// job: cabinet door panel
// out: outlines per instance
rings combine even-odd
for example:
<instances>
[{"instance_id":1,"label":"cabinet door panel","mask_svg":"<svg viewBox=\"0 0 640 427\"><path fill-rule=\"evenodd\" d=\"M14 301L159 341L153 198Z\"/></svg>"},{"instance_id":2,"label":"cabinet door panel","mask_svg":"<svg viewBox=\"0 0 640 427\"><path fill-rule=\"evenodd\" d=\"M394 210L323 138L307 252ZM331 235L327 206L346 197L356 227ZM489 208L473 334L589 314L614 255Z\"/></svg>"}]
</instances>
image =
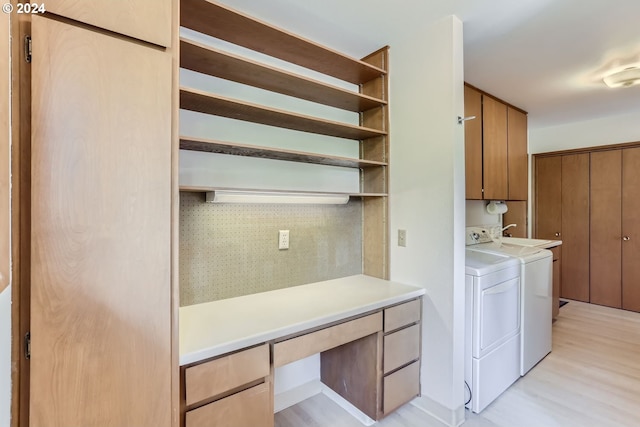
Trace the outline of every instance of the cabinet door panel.
<instances>
[{"instance_id":1,"label":"cabinet door panel","mask_svg":"<svg viewBox=\"0 0 640 427\"><path fill-rule=\"evenodd\" d=\"M10 266L10 191L10 166L9 121L10 65L9 61L2 61L0 68L0 293L2 293L9 284ZM9 41L9 14L1 14L0 19L0 58L10 58Z\"/></svg>"},{"instance_id":2,"label":"cabinet door panel","mask_svg":"<svg viewBox=\"0 0 640 427\"><path fill-rule=\"evenodd\" d=\"M511 107L508 107L507 111L508 119L508 200L528 200L528 167L527 144L527 115Z\"/></svg>"},{"instance_id":3,"label":"cabinet door panel","mask_svg":"<svg viewBox=\"0 0 640 427\"><path fill-rule=\"evenodd\" d=\"M171 0L138 0L134 1L126 0L46 0L45 5L47 11L82 22L166 47L170 45L171 37Z\"/></svg>"},{"instance_id":4,"label":"cabinet door panel","mask_svg":"<svg viewBox=\"0 0 640 427\"><path fill-rule=\"evenodd\" d=\"M622 241L622 281L623 285L622 306L626 310L640 311L640 210L640 148L623 149L622 204L622 235L630 239Z\"/></svg>"},{"instance_id":5,"label":"cabinet door panel","mask_svg":"<svg viewBox=\"0 0 640 427\"><path fill-rule=\"evenodd\" d=\"M621 151L616 149L611 151L595 152L591 153L590 196L590 302L617 308L621 307L622 288L621 265L621 171Z\"/></svg>"},{"instance_id":6,"label":"cabinet door panel","mask_svg":"<svg viewBox=\"0 0 640 427\"><path fill-rule=\"evenodd\" d=\"M506 105L494 99L487 96L483 96L483 175L484 199L491 200L504 200L508 199L508 179L507 158L508 154L507 141L507 109Z\"/></svg>"},{"instance_id":7,"label":"cabinet door panel","mask_svg":"<svg viewBox=\"0 0 640 427\"><path fill-rule=\"evenodd\" d=\"M483 177L482 173L483 161L482 122L482 95L475 89L465 86L464 89L465 117L475 116L476 118L464 122L465 138L465 169L466 199L482 200Z\"/></svg>"},{"instance_id":8,"label":"cabinet door panel","mask_svg":"<svg viewBox=\"0 0 640 427\"><path fill-rule=\"evenodd\" d=\"M562 275L561 296L565 298L589 302L589 153L582 154L566 155L562 156L562 182L561 186L562 202L562 239L563 243L561 247L562 254L561 277Z\"/></svg>"},{"instance_id":9,"label":"cabinet door panel","mask_svg":"<svg viewBox=\"0 0 640 427\"><path fill-rule=\"evenodd\" d=\"M535 192L536 196L535 203L536 238L558 240L562 239L561 232L562 182L562 156L555 156L553 157L537 157L535 164Z\"/></svg>"},{"instance_id":10,"label":"cabinet door panel","mask_svg":"<svg viewBox=\"0 0 640 427\"><path fill-rule=\"evenodd\" d=\"M32 24L33 50L32 77L32 166L31 329L32 343L30 407L31 425L49 426L119 427L123 426L156 427L171 426L172 411L172 374L171 235L171 56L159 50L35 15Z\"/></svg>"}]
</instances>

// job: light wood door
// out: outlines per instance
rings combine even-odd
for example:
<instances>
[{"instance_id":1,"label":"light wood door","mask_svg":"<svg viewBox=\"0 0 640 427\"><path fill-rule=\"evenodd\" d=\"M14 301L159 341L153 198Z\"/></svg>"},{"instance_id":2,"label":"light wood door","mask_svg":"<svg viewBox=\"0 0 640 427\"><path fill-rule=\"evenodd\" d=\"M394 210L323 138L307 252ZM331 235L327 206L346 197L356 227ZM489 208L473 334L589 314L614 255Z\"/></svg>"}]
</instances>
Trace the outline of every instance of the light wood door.
<instances>
[{"instance_id":1,"label":"light wood door","mask_svg":"<svg viewBox=\"0 0 640 427\"><path fill-rule=\"evenodd\" d=\"M171 207L172 203L171 180L171 55L154 48L35 15L32 24L33 51L32 74L32 270L31 331L32 340L30 417L32 426L169 427L172 420L172 360Z\"/></svg>"},{"instance_id":2,"label":"light wood door","mask_svg":"<svg viewBox=\"0 0 640 427\"><path fill-rule=\"evenodd\" d=\"M44 4L47 11L59 15L125 35L166 47L171 45L171 16L172 0L111 0L107 1L101 0L47 0Z\"/></svg>"},{"instance_id":3,"label":"light wood door","mask_svg":"<svg viewBox=\"0 0 640 427\"><path fill-rule=\"evenodd\" d=\"M491 200L504 200L508 199L508 176L507 159L508 155L507 134L507 106L504 104L488 96L483 95L482 99L483 145L483 177L484 199Z\"/></svg>"},{"instance_id":4,"label":"light wood door","mask_svg":"<svg viewBox=\"0 0 640 427\"><path fill-rule=\"evenodd\" d=\"M627 310L640 311L640 192L640 148L623 149L622 160L623 164L622 187L622 271L622 307Z\"/></svg>"},{"instance_id":5,"label":"light wood door","mask_svg":"<svg viewBox=\"0 0 640 427\"><path fill-rule=\"evenodd\" d=\"M554 156L552 157L537 157L535 163L535 216L536 228L535 237L541 239L562 240L562 235L561 231L562 221L562 156Z\"/></svg>"},{"instance_id":6,"label":"light wood door","mask_svg":"<svg viewBox=\"0 0 640 427\"><path fill-rule=\"evenodd\" d=\"M0 15L0 57L5 59L0 64L0 293L2 293L9 284L10 270L10 158L9 130L10 80L10 62L6 60L10 55L9 33L10 35L9 14Z\"/></svg>"},{"instance_id":7,"label":"light wood door","mask_svg":"<svg viewBox=\"0 0 640 427\"><path fill-rule=\"evenodd\" d=\"M562 155L562 173L561 184L562 204L561 208L562 252L562 258L561 273L562 277L561 292L561 297L581 301L589 302L589 153Z\"/></svg>"},{"instance_id":8,"label":"light wood door","mask_svg":"<svg viewBox=\"0 0 640 427\"><path fill-rule=\"evenodd\" d=\"M621 150L591 152L590 169L590 302L617 308L621 308L622 294L621 259L622 258L621 235L622 184L621 180L622 154Z\"/></svg>"},{"instance_id":9,"label":"light wood door","mask_svg":"<svg viewBox=\"0 0 640 427\"><path fill-rule=\"evenodd\" d=\"M482 129L482 97L481 93L471 87L465 86L464 89L465 117L475 116L476 118L464 122L465 136L465 169L466 199L470 199L483 200L482 190L483 186L483 152Z\"/></svg>"},{"instance_id":10,"label":"light wood door","mask_svg":"<svg viewBox=\"0 0 640 427\"><path fill-rule=\"evenodd\" d=\"M508 200L528 200L528 167L527 144L527 116L526 114L511 107L507 107L508 129Z\"/></svg>"}]
</instances>

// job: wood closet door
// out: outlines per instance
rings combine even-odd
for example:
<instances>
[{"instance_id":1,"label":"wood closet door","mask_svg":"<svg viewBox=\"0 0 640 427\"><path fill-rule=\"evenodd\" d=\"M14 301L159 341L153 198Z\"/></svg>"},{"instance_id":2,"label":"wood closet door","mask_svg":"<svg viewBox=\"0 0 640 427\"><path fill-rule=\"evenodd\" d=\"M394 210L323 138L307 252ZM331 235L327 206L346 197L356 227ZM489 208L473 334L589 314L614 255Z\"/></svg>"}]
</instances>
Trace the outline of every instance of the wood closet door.
<instances>
[{"instance_id":1,"label":"wood closet door","mask_svg":"<svg viewBox=\"0 0 640 427\"><path fill-rule=\"evenodd\" d=\"M172 0L45 0L44 3L47 11L59 15L135 38L163 46L170 46L171 40L171 16Z\"/></svg>"},{"instance_id":2,"label":"wood closet door","mask_svg":"<svg viewBox=\"0 0 640 427\"><path fill-rule=\"evenodd\" d=\"M561 186L562 202L561 213L562 221L561 226L562 234L561 297L580 301L589 302L589 167L589 153L562 156L562 181Z\"/></svg>"},{"instance_id":3,"label":"wood closet door","mask_svg":"<svg viewBox=\"0 0 640 427\"><path fill-rule=\"evenodd\" d=\"M0 293L2 293L9 284L10 270L10 257L11 253L10 240L11 227L10 204L10 167L9 120L10 90L10 62L5 60L0 63ZM9 36L10 32L9 23L9 15L3 13L0 17L0 58L10 58L10 51Z\"/></svg>"},{"instance_id":4,"label":"wood closet door","mask_svg":"<svg viewBox=\"0 0 640 427\"><path fill-rule=\"evenodd\" d=\"M491 200L504 200L508 199L508 176L507 159L508 155L507 136L507 105L487 96L482 96L483 146L483 177L484 199Z\"/></svg>"},{"instance_id":5,"label":"wood closet door","mask_svg":"<svg viewBox=\"0 0 640 427\"><path fill-rule=\"evenodd\" d=\"M562 156L555 156L553 157L537 157L535 163L535 204L536 238L543 239L562 240L561 229L562 223L561 219L562 197Z\"/></svg>"},{"instance_id":6,"label":"wood closet door","mask_svg":"<svg viewBox=\"0 0 640 427\"><path fill-rule=\"evenodd\" d=\"M640 148L632 148L622 150L623 173L622 178L622 237L629 240L622 240L622 307L627 310L640 311Z\"/></svg>"},{"instance_id":7,"label":"wood closet door","mask_svg":"<svg viewBox=\"0 0 640 427\"><path fill-rule=\"evenodd\" d=\"M35 15L32 24L33 53L32 70L32 158L31 333L32 339L30 409L30 425L54 427L169 427L172 420L172 375L171 237L171 57L163 51Z\"/></svg>"},{"instance_id":8,"label":"wood closet door","mask_svg":"<svg viewBox=\"0 0 640 427\"><path fill-rule=\"evenodd\" d=\"M590 303L620 308L622 303L622 286L621 263L622 256L621 237L622 179L621 173L622 161L622 150L612 150L591 153L590 176Z\"/></svg>"}]
</instances>

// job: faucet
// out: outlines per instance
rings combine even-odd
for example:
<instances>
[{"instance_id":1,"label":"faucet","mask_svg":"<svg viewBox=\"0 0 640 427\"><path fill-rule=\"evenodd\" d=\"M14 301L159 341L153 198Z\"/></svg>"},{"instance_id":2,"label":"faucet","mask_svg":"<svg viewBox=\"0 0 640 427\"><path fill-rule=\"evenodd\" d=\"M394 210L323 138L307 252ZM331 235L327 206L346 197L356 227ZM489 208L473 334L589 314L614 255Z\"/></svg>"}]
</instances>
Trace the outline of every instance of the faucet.
<instances>
[{"instance_id":1,"label":"faucet","mask_svg":"<svg viewBox=\"0 0 640 427\"><path fill-rule=\"evenodd\" d=\"M505 233L505 229L506 230L512 227L517 227L517 224L513 223L502 228L501 231L505 237L512 237L511 234L512 233Z\"/></svg>"}]
</instances>

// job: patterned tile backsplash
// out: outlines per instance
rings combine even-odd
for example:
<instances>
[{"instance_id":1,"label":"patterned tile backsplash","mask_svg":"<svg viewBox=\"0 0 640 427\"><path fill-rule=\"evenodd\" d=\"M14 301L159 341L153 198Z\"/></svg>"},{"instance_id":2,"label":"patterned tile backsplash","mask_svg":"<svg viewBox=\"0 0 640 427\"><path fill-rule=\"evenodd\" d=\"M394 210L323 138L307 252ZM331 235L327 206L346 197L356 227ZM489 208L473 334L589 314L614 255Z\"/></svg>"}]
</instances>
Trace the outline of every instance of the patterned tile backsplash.
<instances>
[{"instance_id":1,"label":"patterned tile backsplash","mask_svg":"<svg viewBox=\"0 0 640 427\"><path fill-rule=\"evenodd\" d=\"M352 275L362 273L362 206L360 199L352 200L347 205L318 205L218 204L205 203L205 194L181 192L180 197L180 246L179 251L180 305L184 306ZM278 250L278 233L281 229L290 230L290 246L288 250Z\"/></svg>"}]
</instances>

